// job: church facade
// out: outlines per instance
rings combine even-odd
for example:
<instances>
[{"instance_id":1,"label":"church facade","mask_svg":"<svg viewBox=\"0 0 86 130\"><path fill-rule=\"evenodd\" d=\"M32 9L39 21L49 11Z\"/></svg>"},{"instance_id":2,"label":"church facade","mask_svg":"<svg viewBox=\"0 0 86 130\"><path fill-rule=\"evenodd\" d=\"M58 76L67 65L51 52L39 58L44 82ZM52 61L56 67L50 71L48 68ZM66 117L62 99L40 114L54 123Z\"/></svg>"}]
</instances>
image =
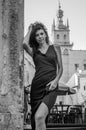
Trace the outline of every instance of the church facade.
<instances>
[{"instance_id":1,"label":"church facade","mask_svg":"<svg viewBox=\"0 0 86 130\"><path fill-rule=\"evenodd\" d=\"M86 70L86 50L73 50L73 43L70 43L70 32L68 18L67 21L66 25L64 25L63 20L63 9L62 11L61 7L59 2L59 8L57 14L57 21L59 22L55 23L55 20L53 20L52 29L53 42L56 44L60 45L61 49L62 56L63 68L63 74L61 80L62 82L66 83L75 72L82 71Z\"/></svg>"}]
</instances>

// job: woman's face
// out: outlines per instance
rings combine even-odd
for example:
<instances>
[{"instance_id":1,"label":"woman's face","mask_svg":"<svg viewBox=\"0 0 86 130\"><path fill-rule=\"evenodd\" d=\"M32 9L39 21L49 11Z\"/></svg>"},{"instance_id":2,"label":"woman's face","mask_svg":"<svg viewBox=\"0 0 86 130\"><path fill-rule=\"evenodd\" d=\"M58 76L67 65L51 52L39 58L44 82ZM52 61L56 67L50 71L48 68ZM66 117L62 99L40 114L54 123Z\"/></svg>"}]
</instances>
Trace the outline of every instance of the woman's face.
<instances>
[{"instance_id":1,"label":"woman's face","mask_svg":"<svg viewBox=\"0 0 86 130\"><path fill-rule=\"evenodd\" d=\"M39 29L38 31L37 29L36 36L36 41L37 41L39 45L41 45L46 42L46 35L43 29Z\"/></svg>"}]
</instances>

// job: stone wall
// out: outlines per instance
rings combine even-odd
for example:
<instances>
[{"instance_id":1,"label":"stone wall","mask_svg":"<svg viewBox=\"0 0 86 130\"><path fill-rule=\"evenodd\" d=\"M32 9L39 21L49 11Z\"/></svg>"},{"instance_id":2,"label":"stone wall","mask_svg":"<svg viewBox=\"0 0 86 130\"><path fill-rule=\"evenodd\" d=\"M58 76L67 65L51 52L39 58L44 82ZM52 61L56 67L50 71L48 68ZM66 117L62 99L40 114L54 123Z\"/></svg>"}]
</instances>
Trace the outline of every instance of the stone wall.
<instances>
[{"instance_id":1,"label":"stone wall","mask_svg":"<svg viewBox=\"0 0 86 130\"><path fill-rule=\"evenodd\" d=\"M24 97L23 90L23 55L22 42L24 34L23 35L24 29L24 1L22 0L0 0L0 130L23 130L23 105L24 107L23 98Z\"/></svg>"}]
</instances>

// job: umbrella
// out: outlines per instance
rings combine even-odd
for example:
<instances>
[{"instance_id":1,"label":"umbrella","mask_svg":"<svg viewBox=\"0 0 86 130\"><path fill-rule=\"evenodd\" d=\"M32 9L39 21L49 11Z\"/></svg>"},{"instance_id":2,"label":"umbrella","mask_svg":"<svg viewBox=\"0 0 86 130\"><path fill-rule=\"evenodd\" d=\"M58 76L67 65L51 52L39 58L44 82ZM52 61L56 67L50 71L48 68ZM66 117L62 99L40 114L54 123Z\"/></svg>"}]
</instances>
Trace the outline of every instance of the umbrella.
<instances>
[{"instance_id":1,"label":"umbrella","mask_svg":"<svg viewBox=\"0 0 86 130\"><path fill-rule=\"evenodd\" d=\"M57 93L58 97L57 95L56 103L60 104L59 103L60 101L65 102L62 104L66 104L69 103L67 104L71 103L72 105L72 102L70 96L71 95L75 94L76 92L77 91L73 88L70 88L69 86L62 82L59 82L59 85ZM68 97L68 98L67 99L67 97Z\"/></svg>"},{"instance_id":2,"label":"umbrella","mask_svg":"<svg viewBox=\"0 0 86 130\"><path fill-rule=\"evenodd\" d=\"M71 88L64 83L60 82L59 83L58 93L57 91L58 95L64 95L69 94L67 95L74 94L76 93L76 90L73 88Z\"/></svg>"}]
</instances>

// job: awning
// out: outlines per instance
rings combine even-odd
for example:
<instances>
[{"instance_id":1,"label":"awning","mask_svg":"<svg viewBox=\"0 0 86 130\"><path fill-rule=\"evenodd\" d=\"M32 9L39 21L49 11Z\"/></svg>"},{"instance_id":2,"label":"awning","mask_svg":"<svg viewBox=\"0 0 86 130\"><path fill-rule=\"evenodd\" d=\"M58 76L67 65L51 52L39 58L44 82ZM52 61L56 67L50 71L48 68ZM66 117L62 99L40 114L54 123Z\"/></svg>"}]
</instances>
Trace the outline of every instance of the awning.
<instances>
[{"instance_id":1,"label":"awning","mask_svg":"<svg viewBox=\"0 0 86 130\"><path fill-rule=\"evenodd\" d=\"M71 88L64 83L60 82L59 84L58 93L57 91L58 95L66 95L75 94L76 92L77 91L73 88Z\"/></svg>"}]
</instances>

